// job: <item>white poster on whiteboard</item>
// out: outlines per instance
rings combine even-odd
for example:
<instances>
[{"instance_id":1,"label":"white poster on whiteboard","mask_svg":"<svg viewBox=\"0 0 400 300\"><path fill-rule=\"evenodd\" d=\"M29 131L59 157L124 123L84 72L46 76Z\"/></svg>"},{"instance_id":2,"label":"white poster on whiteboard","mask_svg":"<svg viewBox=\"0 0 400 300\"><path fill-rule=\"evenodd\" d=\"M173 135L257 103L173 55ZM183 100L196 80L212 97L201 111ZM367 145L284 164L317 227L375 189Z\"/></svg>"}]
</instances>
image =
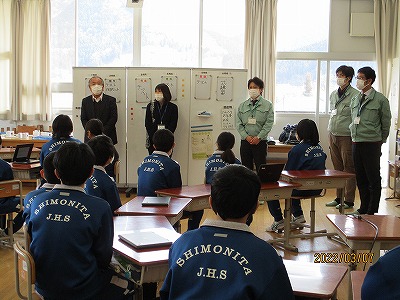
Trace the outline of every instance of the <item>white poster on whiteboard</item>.
<instances>
[{"instance_id":1,"label":"white poster on whiteboard","mask_svg":"<svg viewBox=\"0 0 400 300\"><path fill-rule=\"evenodd\" d=\"M103 78L104 82L104 93L113 97L116 98L116 102L119 103L121 102L121 78L115 77L115 75L111 75L108 77ZM85 95L90 95L91 93L90 88L89 90L88 84L91 77L86 77L85 80Z\"/></svg>"},{"instance_id":2,"label":"white poster on whiteboard","mask_svg":"<svg viewBox=\"0 0 400 300\"><path fill-rule=\"evenodd\" d=\"M149 102L153 99L153 94L151 84L151 78L136 78L135 81L136 98L136 102L140 103Z\"/></svg>"},{"instance_id":3,"label":"white poster on whiteboard","mask_svg":"<svg viewBox=\"0 0 400 300\"><path fill-rule=\"evenodd\" d=\"M233 101L233 77L217 77L217 87L216 100L219 101Z\"/></svg>"},{"instance_id":4,"label":"white poster on whiteboard","mask_svg":"<svg viewBox=\"0 0 400 300\"><path fill-rule=\"evenodd\" d=\"M169 87L171 94L171 100L173 101L177 100L177 76L161 76L161 82L165 84Z\"/></svg>"},{"instance_id":5,"label":"white poster on whiteboard","mask_svg":"<svg viewBox=\"0 0 400 300\"><path fill-rule=\"evenodd\" d=\"M195 77L195 94L194 98L198 100L210 100L211 98L211 89L212 77L211 75L201 74L200 75L196 74Z\"/></svg>"}]
</instances>

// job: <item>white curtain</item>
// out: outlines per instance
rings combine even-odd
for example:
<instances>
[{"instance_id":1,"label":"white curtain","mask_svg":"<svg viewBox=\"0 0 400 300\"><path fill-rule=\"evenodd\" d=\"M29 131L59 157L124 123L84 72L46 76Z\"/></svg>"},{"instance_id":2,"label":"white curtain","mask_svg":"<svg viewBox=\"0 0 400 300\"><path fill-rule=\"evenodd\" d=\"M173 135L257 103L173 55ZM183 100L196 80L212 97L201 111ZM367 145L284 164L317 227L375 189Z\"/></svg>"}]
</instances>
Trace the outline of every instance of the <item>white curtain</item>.
<instances>
[{"instance_id":1,"label":"white curtain","mask_svg":"<svg viewBox=\"0 0 400 300\"><path fill-rule=\"evenodd\" d=\"M50 40L50 0L15 0L15 5L13 10L14 26L12 33L13 46L12 49L12 76L11 91L13 103L13 119L18 120L40 120L45 121L51 119L50 84L50 50L49 46Z\"/></svg>"},{"instance_id":2,"label":"white curtain","mask_svg":"<svg viewBox=\"0 0 400 300\"><path fill-rule=\"evenodd\" d=\"M376 55L377 59L378 77L379 86L382 93L389 98L392 75L392 67L393 59L396 55L396 51L398 35L398 20L399 0L374 0L374 15L375 37Z\"/></svg>"},{"instance_id":3,"label":"white curtain","mask_svg":"<svg viewBox=\"0 0 400 300\"><path fill-rule=\"evenodd\" d=\"M262 79L265 84L265 89L264 94L265 98L273 102L275 98L275 76L276 54L276 35L277 13L277 0L246 0L245 51L245 66L248 70L249 79L256 76Z\"/></svg>"},{"instance_id":4,"label":"white curtain","mask_svg":"<svg viewBox=\"0 0 400 300\"><path fill-rule=\"evenodd\" d=\"M12 58L11 51L11 12L12 4L13 0L0 0L0 68L0 119L11 119L11 93L11 59Z\"/></svg>"}]
</instances>

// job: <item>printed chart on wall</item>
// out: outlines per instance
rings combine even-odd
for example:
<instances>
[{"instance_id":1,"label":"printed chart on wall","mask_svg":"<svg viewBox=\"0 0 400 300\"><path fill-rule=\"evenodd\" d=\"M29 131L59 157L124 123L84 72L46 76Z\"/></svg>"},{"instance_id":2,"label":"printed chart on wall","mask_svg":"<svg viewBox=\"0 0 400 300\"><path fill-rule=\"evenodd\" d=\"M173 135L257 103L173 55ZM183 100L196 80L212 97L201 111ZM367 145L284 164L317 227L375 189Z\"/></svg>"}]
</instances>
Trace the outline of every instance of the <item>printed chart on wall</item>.
<instances>
[{"instance_id":1,"label":"printed chart on wall","mask_svg":"<svg viewBox=\"0 0 400 300\"><path fill-rule=\"evenodd\" d=\"M116 102L119 103L121 102L121 78L118 78L114 76L116 75L111 75L108 77L103 78L104 82L104 93L108 95L112 96L116 98ZM91 77L86 77L85 80L86 91L85 92L86 96L91 94L90 90L88 86L88 83ZM92 74L92 76L97 76L97 74Z\"/></svg>"},{"instance_id":2,"label":"printed chart on wall","mask_svg":"<svg viewBox=\"0 0 400 300\"><path fill-rule=\"evenodd\" d=\"M212 75L201 74L199 75L195 75L195 94L194 98L198 100L210 100L211 98L211 91Z\"/></svg>"},{"instance_id":3,"label":"printed chart on wall","mask_svg":"<svg viewBox=\"0 0 400 300\"><path fill-rule=\"evenodd\" d=\"M219 101L233 101L233 77L217 77L217 87L216 100Z\"/></svg>"},{"instance_id":4,"label":"printed chart on wall","mask_svg":"<svg viewBox=\"0 0 400 300\"><path fill-rule=\"evenodd\" d=\"M221 118L222 122L221 127L223 130L228 129L235 129L235 117L234 108L232 105L223 106L223 107L221 111Z\"/></svg>"},{"instance_id":5,"label":"printed chart on wall","mask_svg":"<svg viewBox=\"0 0 400 300\"><path fill-rule=\"evenodd\" d=\"M135 81L136 98L136 102L140 103L149 102L152 100L152 94L151 78L136 78Z\"/></svg>"},{"instance_id":6,"label":"printed chart on wall","mask_svg":"<svg viewBox=\"0 0 400 300\"><path fill-rule=\"evenodd\" d=\"M192 157L193 159L200 160L206 159L212 155L213 151L212 129L212 125L200 125L198 126L191 126L191 137Z\"/></svg>"},{"instance_id":7,"label":"printed chart on wall","mask_svg":"<svg viewBox=\"0 0 400 300\"><path fill-rule=\"evenodd\" d=\"M161 82L166 84L169 88L171 93L172 98L170 99L173 101L177 100L177 76L161 76Z\"/></svg>"}]
</instances>

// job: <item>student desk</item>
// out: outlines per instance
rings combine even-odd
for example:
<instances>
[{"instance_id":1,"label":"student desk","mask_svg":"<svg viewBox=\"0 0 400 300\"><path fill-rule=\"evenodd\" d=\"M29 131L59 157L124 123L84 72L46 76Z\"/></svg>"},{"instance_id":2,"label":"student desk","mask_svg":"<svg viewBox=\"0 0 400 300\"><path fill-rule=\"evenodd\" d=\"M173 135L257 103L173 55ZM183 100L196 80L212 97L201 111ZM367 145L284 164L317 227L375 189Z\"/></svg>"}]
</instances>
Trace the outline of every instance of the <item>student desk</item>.
<instances>
[{"instance_id":1,"label":"student desk","mask_svg":"<svg viewBox=\"0 0 400 300\"><path fill-rule=\"evenodd\" d=\"M201 185L185 186L177 188L170 188L158 190L155 191L158 196L167 196L183 198L191 198L192 200L189 205L184 210L190 212L210 208L209 203L209 197L211 193L211 186L208 184L199 184Z\"/></svg>"},{"instance_id":2,"label":"student desk","mask_svg":"<svg viewBox=\"0 0 400 300\"><path fill-rule=\"evenodd\" d=\"M141 196L137 196L126 203L115 211L116 215L127 216L134 216L157 215L166 216L170 223L173 225L179 221L183 215L183 211L187 205L191 202L191 198L171 198L170 204L167 206L142 206L142 202L145 197Z\"/></svg>"},{"instance_id":3,"label":"student desk","mask_svg":"<svg viewBox=\"0 0 400 300\"><path fill-rule=\"evenodd\" d=\"M136 273L134 278L137 278L136 283L140 286L144 283L156 282L163 281L168 271L168 266L169 246L156 248L150 248L139 250L132 247L122 241L118 237L118 235L127 231L154 228L158 228L163 230L163 236L171 240L175 240L181 235L175 231L165 216L116 216L114 219L114 232L113 249L116 253L121 255L126 259L134 266ZM168 234L165 236L165 229L168 229Z\"/></svg>"},{"instance_id":4,"label":"student desk","mask_svg":"<svg viewBox=\"0 0 400 300\"><path fill-rule=\"evenodd\" d=\"M267 163L286 163L287 161L288 153L292 148L295 145L287 144L283 144L278 142L274 145L268 145L267 152Z\"/></svg>"},{"instance_id":5,"label":"student desk","mask_svg":"<svg viewBox=\"0 0 400 300\"><path fill-rule=\"evenodd\" d=\"M10 162L13 158L14 152L15 152L15 148L6 148L2 147L4 148L0 148L0 158L4 160L10 160ZM41 149L34 147L32 150L31 157L29 158L35 159L39 159L40 155Z\"/></svg>"},{"instance_id":6,"label":"student desk","mask_svg":"<svg viewBox=\"0 0 400 300\"><path fill-rule=\"evenodd\" d=\"M352 299L355 300L360 300L361 298L361 288L365 277L367 272L365 271L351 271L351 277L352 295Z\"/></svg>"},{"instance_id":7,"label":"student desk","mask_svg":"<svg viewBox=\"0 0 400 300\"><path fill-rule=\"evenodd\" d=\"M295 171L282 171L281 179L288 182L301 184L302 186L295 188L299 190L313 190L333 188L340 188L342 194L347 180L355 175L350 173L334 170L299 170ZM284 214L285 218L284 231L284 237L271 240L269 242L273 244L280 244L283 248L298 252L297 248L288 241L292 238L310 238L324 236L332 236L336 234L332 233L327 233L326 231L316 232L315 229L315 199L311 197L310 223L310 233L304 234L290 234L291 210L291 202L290 197L285 199L285 209ZM344 201L344 197L342 196L342 205ZM341 207L341 212L344 212Z\"/></svg>"},{"instance_id":8,"label":"student desk","mask_svg":"<svg viewBox=\"0 0 400 300\"><path fill-rule=\"evenodd\" d=\"M13 173L15 179L24 180L38 180L40 177L40 163L26 164L20 164L10 163Z\"/></svg>"},{"instance_id":9,"label":"student desk","mask_svg":"<svg viewBox=\"0 0 400 300\"><path fill-rule=\"evenodd\" d=\"M337 289L347 271L347 266L328 264L318 264L309 262L305 262L288 260L283 260L285 266L288 273L294 294L296 296L311 298L326 299L336 299Z\"/></svg>"},{"instance_id":10,"label":"student desk","mask_svg":"<svg viewBox=\"0 0 400 300\"><path fill-rule=\"evenodd\" d=\"M47 143L50 139L32 139L31 135L28 139L22 139L15 137L3 137L2 135L2 146L5 147L15 147L20 144L26 144L33 143L34 145L34 147L40 148L44 145L43 144Z\"/></svg>"},{"instance_id":11,"label":"student desk","mask_svg":"<svg viewBox=\"0 0 400 300\"><path fill-rule=\"evenodd\" d=\"M264 183L261 184L260 198L263 200L267 201L272 200L276 200L290 198L290 197L292 193L293 189L300 187L302 185L297 183L284 181L280 180L276 182Z\"/></svg>"},{"instance_id":12,"label":"student desk","mask_svg":"<svg viewBox=\"0 0 400 300\"><path fill-rule=\"evenodd\" d=\"M398 217L390 215L362 215L363 220L360 220L352 216L327 214L328 220L332 223L337 233L350 248L355 252L358 250L370 250L372 245L372 262L370 256L368 256L368 261L374 263L380 258L380 250L389 250L399 245L400 245L400 220ZM366 220L368 220L373 223L378 227L378 235L375 242L373 243L376 231ZM365 262L364 257L359 262Z\"/></svg>"}]
</instances>

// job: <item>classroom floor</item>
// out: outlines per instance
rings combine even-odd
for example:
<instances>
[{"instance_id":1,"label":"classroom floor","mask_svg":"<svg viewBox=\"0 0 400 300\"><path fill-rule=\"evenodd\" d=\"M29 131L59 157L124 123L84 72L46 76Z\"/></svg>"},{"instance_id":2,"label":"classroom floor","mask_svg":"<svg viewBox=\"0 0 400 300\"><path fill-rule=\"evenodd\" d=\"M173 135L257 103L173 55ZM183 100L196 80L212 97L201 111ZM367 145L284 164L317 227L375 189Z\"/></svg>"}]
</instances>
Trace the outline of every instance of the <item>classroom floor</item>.
<instances>
[{"instance_id":1,"label":"classroom floor","mask_svg":"<svg viewBox=\"0 0 400 300\"><path fill-rule=\"evenodd\" d=\"M278 253L285 259L313 262L315 253L324 252L348 252L348 248L325 237L319 237L312 239L296 239L291 241L300 249L298 253L291 252L276 248ZM18 299L15 291L13 250L11 248L0 246L0 272L1 276L0 293L0 300L11 300ZM328 190L324 198L316 198L316 230L325 228L330 232L334 231L325 214L331 214L338 213L337 209L330 207L326 207L325 203L335 199L335 194L334 190ZM265 228L271 224L273 219L269 213L267 205L260 205L255 214L251 229L256 235L265 240L278 236L280 234L272 234L265 232ZM395 205L400 204L400 200L396 199L390 200L384 200L392 194L392 190L388 189L383 189L379 210L379 214L384 214L400 216L400 208ZM348 300L349 275L347 273L338 289L338 299ZM302 207L307 221L309 221L310 200L302 200ZM214 217L212 210L206 210L203 220L208 217ZM121 199L124 204L133 197L126 198L124 193L121 193ZM186 231L187 225L187 220L182 220L182 232ZM356 192L356 203L355 207L358 208L359 204L358 192ZM22 234L16 233L16 239L22 239ZM25 187L24 194L34 187ZM362 271L363 265L359 265L357 269ZM284 208L284 203L281 199L281 207ZM367 264L366 269L370 266Z\"/></svg>"}]
</instances>

